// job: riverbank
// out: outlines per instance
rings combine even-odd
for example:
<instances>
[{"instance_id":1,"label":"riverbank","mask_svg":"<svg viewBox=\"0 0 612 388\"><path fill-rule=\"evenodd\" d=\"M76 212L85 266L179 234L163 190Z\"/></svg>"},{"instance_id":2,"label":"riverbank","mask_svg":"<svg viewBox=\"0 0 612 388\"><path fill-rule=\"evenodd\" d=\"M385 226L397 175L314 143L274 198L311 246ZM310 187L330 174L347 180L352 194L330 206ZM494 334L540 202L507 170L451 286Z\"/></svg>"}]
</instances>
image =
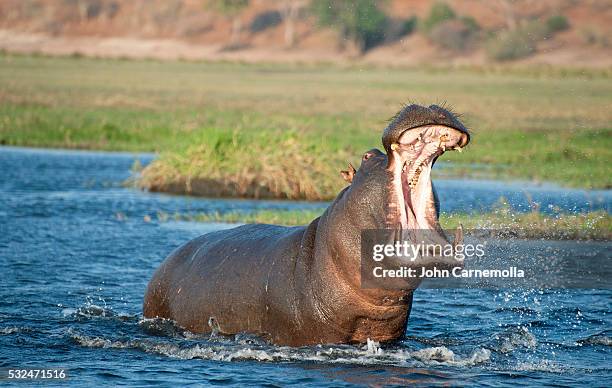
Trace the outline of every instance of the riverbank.
<instances>
[{"instance_id":1,"label":"riverbank","mask_svg":"<svg viewBox=\"0 0 612 388\"><path fill-rule=\"evenodd\" d=\"M179 62L135 61L0 55L0 143L8 145L158 152L160 156L139 174L138 186L147 190L196 195L329 200L345 185L338 172L350 161L357 165L361 154L372 147L380 147L380 134L388 119L409 99L422 103L449 101L473 130L473 140L464 153L446 153L440 160L450 162L444 172L447 177L519 178L585 188L612 188L609 166L612 159L611 113L607 109L612 88L608 71L565 72L541 70L505 73L483 68L444 69L424 68L383 68L350 66Z\"/></svg>"},{"instance_id":2,"label":"riverbank","mask_svg":"<svg viewBox=\"0 0 612 388\"><path fill-rule=\"evenodd\" d=\"M454 229L461 225L466 229L475 229L498 230L504 235L509 237L531 239L582 240L612 240L612 216L604 211L597 211L580 214L567 214L545 215L536 211L525 213L514 213L507 209L502 209L492 212L475 214L469 213L450 214L442 213L440 219L441 226L445 229ZM185 213L176 213L172 214L160 212L155 215L158 222L178 221L238 223L260 223L277 224L289 226L306 225L323 213L324 209L300 209L298 210L258 210L249 212L241 211L198 213L193 214Z\"/></svg>"}]
</instances>

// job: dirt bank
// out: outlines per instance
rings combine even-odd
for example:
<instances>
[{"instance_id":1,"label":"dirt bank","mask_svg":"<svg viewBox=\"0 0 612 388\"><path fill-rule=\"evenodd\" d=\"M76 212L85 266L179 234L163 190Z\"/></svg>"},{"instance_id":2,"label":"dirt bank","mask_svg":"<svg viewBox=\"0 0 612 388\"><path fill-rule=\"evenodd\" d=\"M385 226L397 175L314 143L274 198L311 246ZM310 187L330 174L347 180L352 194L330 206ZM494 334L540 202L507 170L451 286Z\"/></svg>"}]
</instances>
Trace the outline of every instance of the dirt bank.
<instances>
[{"instance_id":1,"label":"dirt bank","mask_svg":"<svg viewBox=\"0 0 612 388\"><path fill-rule=\"evenodd\" d=\"M360 53L355 42L340 35L338 28L322 28L308 0L290 0L282 1L252 0L239 12L230 16L201 0L135 0L127 2L108 0L57 1L51 0L5 0L0 3L0 49L9 52L120 58L150 58L166 60L220 60L254 62L343 62L391 65L480 65L494 63L486 49L489 40L504 31L514 31L532 22L544 26L554 17L562 17L564 26L538 40L527 55L507 63L522 65L530 64L598 68L612 66L612 44L609 37L612 33L612 9L608 2L559 0L554 2L535 2L527 0L482 2L477 0L446 0L457 20L470 19L478 32L475 44L456 42L445 48L443 42L453 41L458 32L447 26L441 41L437 41L421 27L438 1L428 0L395 0L384 2L379 6L387 18L383 27L384 39L364 53ZM402 25L411 19L416 21L409 31ZM292 17L288 16L286 7L293 5L296 11ZM241 27L238 34L232 34L237 21Z\"/></svg>"}]
</instances>

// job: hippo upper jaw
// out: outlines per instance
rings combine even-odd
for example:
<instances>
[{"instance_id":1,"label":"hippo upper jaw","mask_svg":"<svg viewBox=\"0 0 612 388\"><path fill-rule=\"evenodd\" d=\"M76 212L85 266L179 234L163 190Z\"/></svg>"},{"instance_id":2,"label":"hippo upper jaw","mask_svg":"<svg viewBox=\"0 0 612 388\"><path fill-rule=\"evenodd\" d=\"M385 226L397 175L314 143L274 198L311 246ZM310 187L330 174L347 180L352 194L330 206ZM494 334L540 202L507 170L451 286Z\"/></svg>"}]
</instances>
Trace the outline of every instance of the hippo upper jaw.
<instances>
[{"instance_id":1,"label":"hippo upper jaw","mask_svg":"<svg viewBox=\"0 0 612 388\"><path fill-rule=\"evenodd\" d=\"M426 125L420 127L409 129L401 133L396 142L390 145L389 165L392 175L393 197L390 202L395 203L396 225L405 230L429 230L436 231L434 239L441 243L448 242L439 224L438 217L439 205L433 191L431 172L433 165L438 157L448 150L460 150L470 140L465 132L443 125Z\"/></svg>"}]
</instances>

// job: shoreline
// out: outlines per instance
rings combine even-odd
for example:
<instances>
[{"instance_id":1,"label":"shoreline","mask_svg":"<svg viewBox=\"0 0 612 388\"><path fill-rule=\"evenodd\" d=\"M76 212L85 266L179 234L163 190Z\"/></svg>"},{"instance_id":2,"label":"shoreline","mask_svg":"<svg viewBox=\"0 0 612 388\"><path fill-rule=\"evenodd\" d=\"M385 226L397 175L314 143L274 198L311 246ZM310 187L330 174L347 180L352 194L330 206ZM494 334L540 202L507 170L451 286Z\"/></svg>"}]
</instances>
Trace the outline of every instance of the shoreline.
<instances>
[{"instance_id":1,"label":"shoreline","mask_svg":"<svg viewBox=\"0 0 612 388\"><path fill-rule=\"evenodd\" d=\"M535 212L511 214L503 210L484 213L462 213L450 214L442 213L440 217L440 224L447 231L456 227L461 224L465 229L489 231L506 238L525 239L570 240L603 241L612 241L612 215L603 210L577 214L561 213L553 216ZM287 226L298 226L307 225L324 211L324 207L320 209L281 210L258 210L249 212L239 211L199 213L177 213L171 214L158 211L153 218L159 222L178 221L204 223L220 223L235 224L262 223L277 224Z\"/></svg>"},{"instance_id":2,"label":"shoreline","mask_svg":"<svg viewBox=\"0 0 612 388\"><path fill-rule=\"evenodd\" d=\"M559 190L584 191L590 193L612 192L612 188L589 188L564 185L558 182L523 179L507 174L493 175L479 175L454 174L453 171L470 165L456 163L452 165L440 161L435 173L444 175L435 178L435 181L467 180L493 184L514 185L524 188L539 188L553 190ZM159 157L159 153L146 151L114 150L91 148L79 148L25 145L0 145L0 151L5 150L16 152L46 152L58 154L66 153L100 155L113 155L137 158L148 158L152 161ZM273 197L266 198L239 197L230 195L226 196L202 195L187 193L183 190L149 190L136 187L136 189L157 194L165 194L173 196L181 196L197 198L226 199L263 200L273 200L315 203L333 200L333 198L321 201L301 199L297 200ZM129 187L133 187L136 180L131 176L124 184Z\"/></svg>"}]
</instances>

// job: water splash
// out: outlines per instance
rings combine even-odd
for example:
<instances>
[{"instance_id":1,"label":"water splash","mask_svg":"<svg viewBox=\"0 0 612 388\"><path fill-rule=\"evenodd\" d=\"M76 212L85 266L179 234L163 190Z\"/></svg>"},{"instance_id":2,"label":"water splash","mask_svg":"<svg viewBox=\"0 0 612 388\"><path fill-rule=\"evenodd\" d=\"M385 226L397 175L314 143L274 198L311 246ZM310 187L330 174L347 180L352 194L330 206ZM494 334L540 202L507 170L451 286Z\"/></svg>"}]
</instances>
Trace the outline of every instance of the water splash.
<instances>
[{"instance_id":1,"label":"water splash","mask_svg":"<svg viewBox=\"0 0 612 388\"><path fill-rule=\"evenodd\" d=\"M189 332L177 325L173 320L162 318L146 318L139 320L138 325L145 333L156 336L173 337L186 337Z\"/></svg>"},{"instance_id":2,"label":"water splash","mask_svg":"<svg viewBox=\"0 0 612 388\"><path fill-rule=\"evenodd\" d=\"M198 359L218 361L237 361L246 360L268 362L299 362L308 361L330 363L346 363L366 365L384 365L409 366L418 363L428 365L437 365L442 364L456 366L471 366L485 363L490 360L490 350L482 348L475 349L470 355L463 357L444 347L426 348L415 351L397 347L383 350L377 342L371 340L366 344L360 347L345 345L319 346L295 348L258 343L244 338L237 340L225 338L217 338L209 340L175 342L146 339L125 340L86 335L70 328L66 334L74 342L82 346L92 348L119 349L133 349L179 359Z\"/></svg>"},{"instance_id":3,"label":"water splash","mask_svg":"<svg viewBox=\"0 0 612 388\"><path fill-rule=\"evenodd\" d=\"M593 345L612 346L612 337L609 336L610 331L605 331L605 332L589 336L589 337L575 341L579 345Z\"/></svg>"},{"instance_id":4,"label":"water splash","mask_svg":"<svg viewBox=\"0 0 612 388\"><path fill-rule=\"evenodd\" d=\"M9 335L27 332L31 332L32 330L31 328L25 327L2 327L4 328L0 328L0 335Z\"/></svg>"},{"instance_id":5,"label":"water splash","mask_svg":"<svg viewBox=\"0 0 612 388\"><path fill-rule=\"evenodd\" d=\"M493 349L502 353L510 353L519 348L535 349L537 345L537 339L529 330L526 326L516 326L508 329L495 337L497 344L493 346Z\"/></svg>"}]
</instances>

